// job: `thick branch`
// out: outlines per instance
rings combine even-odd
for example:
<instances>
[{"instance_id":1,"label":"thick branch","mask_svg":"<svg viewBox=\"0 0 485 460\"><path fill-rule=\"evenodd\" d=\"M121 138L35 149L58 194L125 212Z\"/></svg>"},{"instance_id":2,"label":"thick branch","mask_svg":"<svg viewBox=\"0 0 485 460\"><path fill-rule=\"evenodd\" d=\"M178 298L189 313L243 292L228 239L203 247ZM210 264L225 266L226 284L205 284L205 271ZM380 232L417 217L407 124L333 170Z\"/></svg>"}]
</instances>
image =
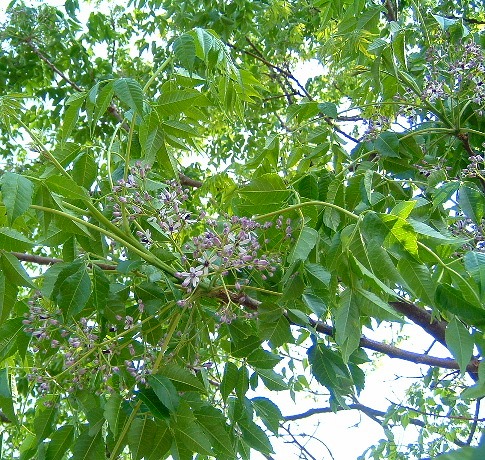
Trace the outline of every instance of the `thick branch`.
<instances>
[{"instance_id":1,"label":"thick branch","mask_svg":"<svg viewBox=\"0 0 485 460\"><path fill-rule=\"evenodd\" d=\"M61 259L54 258L35 255L23 253L15 252L10 253L15 256L18 260L28 262L34 263L40 265L51 265L62 262L64 261ZM98 267L104 270L116 270L117 266L115 265L100 263L95 263Z\"/></svg>"},{"instance_id":2,"label":"thick branch","mask_svg":"<svg viewBox=\"0 0 485 460\"><path fill-rule=\"evenodd\" d=\"M394 301L389 304L396 310L412 321L423 329L437 341L447 348L445 333L447 322L445 321L436 321L429 312L424 309L419 307L412 303L403 301Z\"/></svg>"},{"instance_id":3,"label":"thick branch","mask_svg":"<svg viewBox=\"0 0 485 460\"><path fill-rule=\"evenodd\" d=\"M421 364L447 369L460 370L458 362L451 358L441 358L413 352L401 349L391 345L373 340L362 336L360 342L360 347L372 350L386 355L390 357L407 361L417 364ZM230 301L241 305L254 311L258 309L260 302L250 297L243 294L229 293L229 298L227 293L223 291L217 291L210 294L213 296L225 302ZM309 323L316 331L334 337L335 331L333 327L322 322L308 318ZM467 366L467 371L477 376L479 360L473 358ZM303 326L293 322L289 320L291 324Z\"/></svg>"}]
</instances>

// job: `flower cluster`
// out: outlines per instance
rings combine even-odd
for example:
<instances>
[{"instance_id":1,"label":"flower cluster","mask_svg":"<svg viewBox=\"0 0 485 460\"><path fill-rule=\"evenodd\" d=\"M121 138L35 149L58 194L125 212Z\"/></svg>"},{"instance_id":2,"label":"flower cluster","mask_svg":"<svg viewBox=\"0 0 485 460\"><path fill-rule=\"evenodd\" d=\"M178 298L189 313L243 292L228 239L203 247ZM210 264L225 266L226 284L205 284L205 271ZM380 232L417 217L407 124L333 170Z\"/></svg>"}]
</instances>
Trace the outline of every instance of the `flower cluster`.
<instances>
[{"instance_id":1,"label":"flower cluster","mask_svg":"<svg viewBox=\"0 0 485 460\"><path fill-rule=\"evenodd\" d=\"M461 52L457 60L452 63L449 67L449 71L453 77L455 89L458 90L463 87L471 89L473 93L472 101L480 105L485 104L485 56L479 45L473 42L468 42L463 45Z\"/></svg>"},{"instance_id":2,"label":"flower cluster","mask_svg":"<svg viewBox=\"0 0 485 460\"><path fill-rule=\"evenodd\" d=\"M31 336L30 346L42 367L42 373L34 364L27 378L36 384L40 393L48 393L54 390L53 382L71 392L85 388L95 388L99 392L112 390L116 380L118 388L124 387L120 377L123 371L134 377L136 382L144 383L145 372L138 372L139 362L131 342L123 342L117 332L130 331L137 327L137 323L131 316L117 317L118 323L107 326L112 335L111 339L100 340L100 327L98 323L87 318L81 318L67 327L59 309L51 312L46 308L47 303L39 294L28 302L29 310L23 321L25 332ZM146 367L146 359L143 366Z\"/></svg>"},{"instance_id":3,"label":"flower cluster","mask_svg":"<svg viewBox=\"0 0 485 460\"><path fill-rule=\"evenodd\" d=\"M400 110L400 115L405 116L410 124L415 125L421 119L433 117L428 111L426 104L419 108L420 102L433 104L437 101L452 99L454 105L472 102L480 106L485 105L485 56L479 45L470 41L463 44L453 49L445 49L438 47L428 49L426 55L426 62L423 73L424 77L420 94L416 97L415 90L410 88L398 98L403 104ZM477 111L482 112L482 108L478 106Z\"/></svg>"},{"instance_id":4,"label":"flower cluster","mask_svg":"<svg viewBox=\"0 0 485 460\"><path fill-rule=\"evenodd\" d=\"M133 221L144 214L144 207L153 200L153 196L149 193L141 190L140 181L144 180L151 169L149 165L144 165L140 162L137 162L130 172L126 179L120 179L113 187L114 196L112 200L116 201L113 205L113 223L118 224L122 222L124 215L129 221Z\"/></svg>"},{"instance_id":5,"label":"flower cluster","mask_svg":"<svg viewBox=\"0 0 485 460\"><path fill-rule=\"evenodd\" d=\"M291 220L280 216L276 221L259 222L251 218L225 215L214 219L199 210L193 210L187 205L188 191L173 181L158 186L148 192L144 187L148 169L138 163L131 170L127 180L119 182L113 190L116 202L113 215L115 222L121 222L124 211L137 227L136 234L142 244L149 248L153 245L164 246L178 256L179 268L175 275L181 281L181 285L189 295L204 281L214 287L232 285L231 289L242 290L255 275L262 282L273 275L281 261L278 254L281 244L292 240L293 229ZM179 301L179 305L187 305L188 298Z\"/></svg>"},{"instance_id":6,"label":"flower cluster","mask_svg":"<svg viewBox=\"0 0 485 460\"><path fill-rule=\"evenodd\" d=\"M467 251L471 250L476 251L485 252L485 221L478 225L469 218L463 217L455 222L451 227L451 231L453 235L469 240L463 245L463 249Z\"/></svg>"},{"instance_id":7,"label":"flower cluster","mask_svg":"<svg viewBox=\"0 0 485 460\"><path fill-rule=\"evenodd\" d=\"M262 245L258 233L267 230L273 226L272 222L261 223L245 217L226 216L226 220L221 222L210 219L206 221L207 229L204 233L193 237L191 241L185 245L186 256L185 261L186 271L177 272L176 276L182 280L182 284L189 292L196 288L202 278L217 275L226 276L230 274L236 279L234 287L239 291L248 281L247 272L258 272L263 280L272 276L281 260L277 255L265 252L265 245L270 241L264 237ZM291 238L291 220L287 220L283 238ZM282 230L282 218L277 221L276 227ZM244 275L239 279L239 274Z\"/></svg>"},{"instance_id":8,"label":"flower cluster","mask_svg":"<svg viewBox=\"0 0 485 460\"><path fill-rule=\"evenodd\" d=\"M390 121L388 117L378 114L373 117L365 120L363 122L366 126L366 130L363 136L363 138L369 141L374 140L378 137L381 132L387 130L390 126Z\"/></svg>"},{"instance_id":9,"label":"flower cluster","mask_svg":"<svg viewBox=\"0 0 485 460\"><path fill-rule=\"evenodd\" d=\"M482 155L472 155L468 157L470 162L467 167L462 170L462 176L472 178L477 177L481 177L485 173L484 168L484 159Z\"/></svg>"}]
</instances>

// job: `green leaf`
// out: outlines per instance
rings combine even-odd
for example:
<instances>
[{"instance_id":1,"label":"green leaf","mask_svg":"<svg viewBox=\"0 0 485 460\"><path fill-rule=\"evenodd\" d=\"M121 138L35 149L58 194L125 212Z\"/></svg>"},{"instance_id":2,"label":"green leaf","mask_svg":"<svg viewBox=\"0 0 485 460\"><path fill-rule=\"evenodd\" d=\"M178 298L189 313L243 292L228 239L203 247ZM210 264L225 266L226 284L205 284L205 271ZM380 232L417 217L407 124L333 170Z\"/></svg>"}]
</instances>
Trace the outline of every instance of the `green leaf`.
<instances>
[{"instance_id":1,"label":"green leaf","mask_svg":"<svg viewBox=\"0 0 485 460\"><path fill-rule=\"evenodd\" d=\"M309 293L304 295L303 293L302 298L304 302L311 311L319 318L323 318L327 311L327 307L324 301L318 296L314 294Z\"/></svg>"},{"instance_id":2,"label":"green leaf","mask_svg":"<svg viewBox=\"0 0 485 460\"><path fill-rule=\"evenodd\" d=\"M478 252L470 251L465 254L464 259L464 264L467 271L479 287L482 300L485 295L485 254Z\"/></svg>"},{"instance_id":3,"label":"green leaf","mask_svg":"<svg viewBox=\"0 0 485 460\"><path fill-rule=\"evenodd\" d=\"M14 255L4 252L3 252L0 259L3 272L6 277L8 281L18 286L30 287L31 288L37 288L32 282L29 276L23 267L20 262Z\"/></svg>"},{"instance_id":4,"label":"green leaf","mask_svg":"<svg viewBox=\"0 0 485 460\"><path fill-rule=\"evenodd\" d=\"M282 178L275 174L263 174L262 176L254 178L248 185L240 189L238 193L240 200L236 202L236 207L239 213L251 216L276 211L282 208L287 199L290 197L291 193L287 188Z\"/></svg>"},{"instance_id":5,"label":"green leaf","mask_svg":"<svg viewBox=\"0 0 485 460\"><path fill-rule=\"evenodd\" d=\"M273 449L269 440L267 436L261 428L253 422L249 420L238 421L238 424L241 430L243 439L248 445L254 449L259 451L265 454L269 454L273 453Z\"/></svg>"},{"instance_id":6,"label":"green leaf","mask_svg":"<svg viewBox=\"0 0 485 460\"><path fill-rule=\"evenodd\" d=\"M391 132L384 132L379 135L374 144L374 148L378 151L378 153L384 157L395 157L399 158L399 138L395 133Z\"/></svg>"},{"instance_id":7,"label":"green leaf","mask_svg":"<svg viewBox=\"0 0 485 460\"><path fill-rule=\"evenodd\" d=\"M461 184L458 193L458 202L463 212L468 218L472 219L475 223L480 224L485 213L485 196L473 183Z\"/></svg>"},{"instance_id":8,"label":"green leaf","mask_svg":"<svg viewBox=\"0 0 485 460\"><path fill-rule=\"evenodd\" d=\"M1 178L1 185L2 199L6 209L9 223L11 224L28 210L32 202L34 187L32 182L26 178L18 174L10 172L4 172Z\"/></svg>"},{"instance_id":9,"label":"green leaf","mask_svg":"<svg viewBox=\"0 0 485 460\"><path fill-rule=\"evenodd\" d=\"M254 397L251 401L256 413L261 419L266 427L276 435L278 435L278 433L280 422L284 419L278 406L269 399L264 397Z\"/></svg>"},{"instance_id":10,"label":"green leaf","mask_svg":"<svg viewBox=\"0 0 485 460\"><path fill-rule=\"evenodd\" d=\"M190 449L191 451L200 453L204 455L213 455L211 444L208 438L198 423L194 422L190 422L183 425L178 424L173 427L175 438L175 442L182 445L186 448Z\"/></svg>"},{"instance_id":11,"label":"green leaf","mask_svg":"<svg viewBox=\"0 0 485 460\"><path fill-rule=\"evenodd\" d=\"M59 139L61 143L65 142L72 132L77 122L79 115L80 108L83 104L86 97L86 92L79 92L81 93L76 93L71 96L66 103L67 108L65 110L63 116L62 125L60 131Z\"/></svg>"},{"instance_id":12,"label":"green leaf","mask_svg":"<svg viewBox=\"0 0 485 460\"><path fill-rule=\"evenodd\" d=\"M72 450L73 454L70 460L99 460L105 457L105 446L100 432L94 436L90 435L86 429L75 441Z\"/></svg>"},{"instance_id":13,"label":"green leaf","mask_svg":"<svg viewBox=\"0 0 485 460\"><path fill-rule=\"evenodd\" d=\"M434 302L434 297L436 285L432 280L427 266L417 263L417 262L402 258L398 263L398 270L408 286L412 291L416 297L421 299L427 306L432 306Z\"/></svg>"},{"instance_id":14,"label":"green leaf","mask_svg":"<svg viewBox=\"0 0 485 460\"><path fill-rule=\"evenodd\" d=\"M174 41L173 45L173 49L176 57L185 68L190 71L194 68L194 66L196 55L196 51L194 38L188 34L183 34Z\"/></svg>"},{"instance_id":15,"label":"green leaf","mask_svg":"<svg viewBox=\"0 0 485 460\"><path fill-rule=\"evenodd\" d=\"M234 340L231 345L231 353L233 357L240 358L246 357L250 354L260 346L262 341L258 336L254 335L245 336L238 340Z\"/></svg>"},{"instance_id":16,"label":"green leaf","mask_svg":"<svg viewBox=\"0 0 485 460\"><path fill-rule=\"evenodd\" d=\"M72 445L74 438L74 425L64 425L57 429L50 437L51 439L48 445L45 457L45 460L58 460L62 458L64 454Z\"/></svg>"},{"instance_id":17,"label":"green leaf","mask_svg":"<svg viewBox=\"0 0 485 460\"><path fill-rule=\"evenodd\" d=\"M326 116L335 119L338 117L337 107L334 103L328 102L322 102L324 103L319 103L317 106L321 113Z\"/></svg>"},{"instance_id":18,"label":"green leaf","mask_svg":"<svg viewBox=\"0 0 485 460\"><path fill-rule=\"evenodd\" d=\"M122 78L114 81L113 89L115 94L120 100L122 102L139 114L142 115L144 110L144 106L143 103L144 99L143 90L139 83L135 80L130 78Z\"/></svg>"},{"instance_id":19,"label":"green leaf","mask_svg":"<svg viewBox=\"0 0 485 460\"><path fill-rule=\"evenodd\" d=\"M103 312L105 307L107 303L109 293L110 285L109 279L105 275L103 270L97 266L98 265L93 264L92 269L92 291L90 299L92 303L98 312Z\"/></svg>"},{"instance_id":20,"label":"green leaf","mask_svg":"<svg viewBox=\"0 0 485 460\"><path fill-rule=\"evenodd\" d=\"M257 373L262 380L265 385L269 390L276 391L282 391L288 389L288 385L284 380L282 376L271 369L256 369Z\"/></svg>"},{"instance_id":21,"label":"green leaf","mask_svg":"<svg viewBox=\"0 0 485 460\"><path fill-rule=\"evenodd\" d=\"M474 340L472 336L464 325L454 317L448 324L445 333L445 338L448 348L460 366L460 369L463 375L472 357L474 345Z\"/></svg>"},{"instance_id":22,"label":"green leaf","mask_svg":"<svg viewBox=\"0 0 485 460\"><path fill-rule=\"evenodd\" d=\"M147 115L145 116L139 128L139 139L142 150L142 155L145 161L151 166L159 157L168 155L165 144L164 137L164 132L158 115L156 111L152 111ZM161 163L171 165L170 160L168 163L162 159ZM176 168L171 176L171 177L175 177Z\"/></svg>"},{"instance_id":23,"label":"green leaf","mask_svg":"<svg viewBox=\"0 0 485 460\"><path fill-rule=\"evenodd\" d=\"M259 331L260 337L264 339L269 340L273 347L278 347L286 343L292 343L294 340L293 336L291 332L290 325L287 319L283 315L280 318L272 322L267 322L259 321Z\"/></svg>"},{"instance_id":24,"label":"green leaf","mask_svg":"<svg viewBox=\"0 0 485 460\"><path fill-rule=\"evenodd\" d=\"M56 301L66 318L77 315L86 306L91 294L91 283L86 265L83 261L79 260L70 264L62 270L57 277L52 294L52 298Z\"/></svg>"},{"instance_id":25,"label":"green leaf","mask_svg":"<svg viewBox=\"0 0 485 460\"><path fill-rule=\"evenodd\" d=\"M435 460L483 460L485 457L485 444L482 440L481 445L475 447L471 447L467 446L445 454L443 455L439 455Z\"/></svg>"},{"instance_id":26,"label":"green leaf","mask_svg":"<svg viewBox=\"0 0 485 460\"><path fill-rule=\"evenodd\" d=\"M57 413L57 401L52 401L56 403L43 409L38 412L36 410L36 415L34 421L34 431L36 435L37 442L39 443L43 440L48 437L50 438Z\"/></svg>"},{"instance_id":27,"label":"green leaf","mask_svg":"<svg viewBox=\"0 0 485 460\"><path fill-rule=\"evenodd\" d=\"M223 400L225 403L228 397L235 388L237 383L238 377L238 368L233 362L227 361L225 365L224 370L223 376L220 387L220 391Z\"/></svg>"},{"instance_id":28,"label":"green leaf","mask_svg":"<svg viewBox=\"0 0 485 460\"><path fill-rule=\"evenodd\" d=\"M4 368L0 370L0 409L7 418L12 422L17 423L17 419L14 408L10 384L9 380L8 369Z\"/></svg>"},{"instance_id":29,"label":"green leaf","mask_svg":"<svg viewBox=\"0 0 485 460\"><path fill-rule=\"evenodd\" d=\"M110 397L106 403L104 407L104 416L108 423L108 425L115 439L117 439L118 435L121 431L127 419L127 416L122 407L123 399L119 394L113 393Z\"/></svg>"},{"instance_id":30,"label":"green leaf","mask_svg":"<svg viewBox=\"0 0 485 460\"><path fill-rule=\"evenodd\" d=\"M175 412L178 406L180 398L176 389L172 382L166 377L159 375L154 374L149 376L147 380L149 385L150 385L160 400L167 408L171 412Z\"/></svg>"},{"instance_id":31,"label":"green leaf","mask_svg":"<svg viewBox=\"0 0 485 460\"><path fill-rule=\"evenodd\" d=\"M378 319L383 319L391 321L397 321L402 322L402 318L389 304L389 303L383 300L377 295L372 292L368 291L364 289L358 289L356 292L374 305L376 308L372 309L373 316L374 316Z\"/></svg>"},{"instance_id":32,"label":"green leaf","mask_svg":"<svg viewBox=\"0 0 485 460\"><path fill-rule=\"evenodd\" d=\"M455 242L457 239L453 237L444 235L434 229L426 224L422 222L409 218L408 221L412 226L416 233L427 236L433 238L451 243Z\"/></svg>"},{"instance_id":33,"label":"green leaf","mask_svg":"<svg viewBox=\"0 0 485 460\"><path fill-rule=\"evenodd\" d=\"M403 219L403 218L387 214L379 214L380 219L388 230L390 234L387 238L391 237L390 242L391 244L394 240L400 243L405 250L411 254L417 256L418 251L417 246L417 238L414 230L410 223Z\"/></svg>"},{"instance_id":34,"label":"green leaf","mask_svg":"<svg viewBox=\"0 0 485 460\"><path fill-rule=\"evenodd\" d=\"M331 278L331 274L325 268L318 264L307 262L306 261L304 266L308 274L312 276L322 283L326 286L330 285Z\"/></svg>"},{"instance_id":35,"label":"green leaf","mask_svg":"<svg viewBox=\"0 0 485 460\"><path fill-rule=\"evenodd\" d=\"M346 394L351 392L351 387L352 381L347 367L339 354L322 344L316 344L309 348L308 353L308 359L311 366L312 373L318 382L329 389L332 393L339 392Z\"/></svg>"},{"instance_id":36,"label":"green leaf","mask_svg":"<svg viewBox=\"0 0 485 460\"><path fill-rule=\"evenodd\" d=\"M72 178L65 176L51 176L45 180L45 184L46 184L49 190L62 196L67 198L74 199L86 200L89 196L87 190L78 185Z\"/></svg>"},{"instance_id":37,"label":"green leaf","mask_svg":"<svg viewBox=\"0 0 485 460\"><path fill-rule=\"evenodd\" d=\"M272 369L279 363L282 358L278 355L262 349L263 348L259 348L250 353L247 357L247 362L252 366L258 368L268 369Z\"/></svg>"},{"instance_id":38,"label":"green leaf","mask_svg":"<svg viewBox=\"0 0 485 460\"><path fill-rule=\"evenodd\" d=\"M168 410L161 402L155 393L151 388L144 388L138 392L138 396L140 400L144 403L153 415L155 417L161 420L167 420L170 414Z\"/></svg>"},{"instance_id":39,"label":"green leaf","mask_svg":"<svg viewBox=\"0 0 485 460\"><path fill-rule=\"evenodd\" d=\"M305 261L310 253L317 243L318 239L318 233L314 228L303 227L298 237L288 258L288 262L290 265L300 260Z\"/></svg>"},{"instance_id":40,"label":"green leaf","mask_svg":"<svg viewBox=\"0 0 485 460\"><path fill-rule=\"evenodd\" d=\"M249 372L247 366L243 365L242 364L238 371L238 379L235 390L236 390L236 393L239 398L243 399L245 395L249 388Z\"/></svg>"},{"instance_id":41,"label":"green leaf","mask_svg":"<svg viewBox=\"0 0 485 460\"><path fill-rule=\"evenodd\" d=\"M128 443L132 456L133 460L139 460L145 457L146 458L152 451L152 444L156 438L156 434L157 428L155 422L147 417L137 418L132 422L128 432Z\"/></svg>"},{"instance_id":42,"label":"green leaf","mask_svg":"<svg viewBox=\"0 0 485 460\"><path fill-rule=\"evenodd\" d=\"M22 324L23 318L19 317L8 320L0 326L0 363L10 356L15 353L16 349L17 340L19 335L23 334L24 325Z\"/></svg>"},{"instance_id":43,"label":"green leaf","mask_svg":"<svg viewBox=\"0 0 485 460\"><path fill-rule=\"evenodd\" d=\"M161 94L157 101L156 109L159 114L166 116L171 116L191 108L195 105L203 104L201 105L207 105L200 91L184 89L186 90L177 90L166 92Z\"/></svg>"},{"instance_id":44,"label":"green leaf","mask_svg":"<svg viewBox=\"0 0 485 460\"><path fill-rule=\"evenodd\" d=\"M93 114L93 118L91 126L93 128L106 111L111 103L113 96L114 92L113 87L113 82L111 81L106 83L103 87L99 92L96 98L96 102L95 107Z\"/></svg>"},{"instance_id":45,"label":"green leaf","mask_svg":"<svg viewBox=\"0 0 485 460\"><path fill-rule=\"evenodd\" d=\"M340 294L339 303L336 314L335 323L336 334L335 338L337 343L341 348L343 361L347 363L350 356L359 346L361 335L361 326L360 322L359 309L355 298L355 294L349 289Z\"/></svg>"},{"instance_id":46,"label":"green leaf","mask_svg":"<svg viewBox=\"0 0 485 460\"><path fill-rule=\"evenodd\" d=\"M73 164L72 173L72 177L75 182L80 186L85 188L89 190L96 179L98 170L96 162L93 156L87 152L85 152L77 158Z\"/></svg>"},{"instance_id":47,"label":"green leaf","mask_svg":"<svg viewBox=\"0 0 485 460\"><path fill-rule=\"evenodd\" d=\"M467 302L463 297L459 290L445 283L443 283L438 285L436 292L436 301L439 307L453 314L462 319L465 323L478 326L485 326L485 310Z\"/></svg>"},{"instance_id":48,"label":"green leaf","mask_svg":"<svg viewBox=\"0 0 485 460\"><path fill-rule=\"evenodd\" d=\"M206 392L206 389L203 383L197 379L194 375L187 370L181 367L176 364L168 364L161 367L158 374L166 377L172 381L176 388L180 391L189 391Z\"/></svg>"},{"instance_id":49,"label":"green leaf","mask_svg":"<svg viewBox=\"0 0 485 460\"><path fill-rule=\"evenodd\" d=\"M233 444L229 435L224 414L220 410L208 405L203 407L195 412L198 421L205 431L205 434L209 436L213 448L216 454L216 458L234 458L235 454Z\"/></svg>"},{"instance_id":50,"label":"green leaf","mask_svg":"<svg viewBox=\"0 0 485 460\"><path fill-rule=\"evenodd\" d=\"M18 289L17 285L10 283L6 278L4 274L0 272L0 328L7 319L8 319L16 301L18 293Z\"/></svg>"},{"instance_id":51,"label":"green leaf","mask_svg":"<svg viewBox=\"0 0 485 460\"><path fill-rule=\"evenodd\" d=\"M160 420L156 420L156 430L153 437L149 442L150 448L150 453L146 456L146 460L158 460L164 457L169 450L172 444L173 438L172 434L167 424Z\"/></svg>"}]
</instances>

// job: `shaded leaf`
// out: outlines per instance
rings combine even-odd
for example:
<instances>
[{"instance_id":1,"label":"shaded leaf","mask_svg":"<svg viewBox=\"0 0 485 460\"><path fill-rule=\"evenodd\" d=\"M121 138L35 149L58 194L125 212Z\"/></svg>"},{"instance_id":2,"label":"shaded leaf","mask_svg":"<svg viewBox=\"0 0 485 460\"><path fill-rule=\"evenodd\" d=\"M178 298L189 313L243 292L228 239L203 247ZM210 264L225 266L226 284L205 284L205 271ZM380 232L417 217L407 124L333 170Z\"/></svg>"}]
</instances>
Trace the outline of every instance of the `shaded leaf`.
<instances>
[{"instance_id":1,"label":"shaded leaf","mask_svg":"<svg viewBox=\"0 0 485 460\"><path fill-rule=\"evenodd\" d=\"M33 183L28 179L18 174L10 172L4 172L1 178L1 185L2 199L6 209L8 219L11 225L19 216L24 214L29 208L32 203L33 192L34 188Z\"/></svg>"},{"instance_id":2,"label":"shaded leaf","mask_svg":"<svg viewBox=\"0 0 485 460\"><path fill-rule=\"evenodd\" d=\"M309 255L311 251L317 243L318 239L318 232L314 229L306 227L303 227L298 237L288 258L289 264L292 264L300 260L305 261Z\"/></svg>"},{"instance_id":3,"label":"shaded leaf","mask_svg":"<svg viewBox=\"0 0 485 460\"><path fill-rule=\"evenodd\" d=\"M460 371L464 374L472 356L474 345L474 340L472 336L464 325L454 317L453 317L446 327L445 336L446 343L450 351L460 366Z\"/></svg>"},{"instance_id":4,"label":"shaded leaf","mask_svg":"<svg viewBox=\"0 0 485 460\"><path fill-rule=\"evenodd\" d=\"M223 376L221 383L220 388L221 395L224 402L226 401L228 397L235 388L237 383L238 377L238 369L236 365L232 362L229 361L225 364Z\"/></svg>"},{"instance_id":5,"label":"shaded leaf","mask_svg":"<svg viewBox=\"0 0 485 460\"><path fill-rule=\"evenodd\" d=\"M105 457L105 446L100 432L94 436L91 436L88 431L84 431L75 441L72 450L73 454L70 460L99 460Z\"/></svg>"},{"instance_id":6,"label":"shaded leaf","mask_svg":"<svg viewBox=\"0 0 485 460\"><path fill-rule=\"evenodd\" d=\"M277 405L267 398L263 397L256 397L251 400L257 414L261 419L267 428L277 435L278 433L280 423L283 419L281 412Z\"/></svg>"},{"instance_id":7,"label":"shaded leaf","mask_svg":"<svg viewBox=\"0 0 485 460\"><path fill-rule=\"evenodd\" d=\"M113 88L115 95L125 104L140 115L143 114L143 103L144 99L143 90L139 83L135 80L130 78L121 78L114 81Z\"/></svg>"},{"instance_id":8,"label":"shaded leaf","mask_svg":"<svg viewBox=\"0 0 485 460\"><path fill-rule=\"evenodd\" d=\"M191 373L187 370L181 367L176 364L168 364L161 367L158 374L166 377L172 381L176 388L180 391L192 391L205 392L206 390L204 384L200 381Z\"/></svg>"},{"instance_id":9,"label":"shaded leaf","mask_svg":"<svg viewBox=\"0 0 485 460\"><path fill-rule=\"evenodd\" d=\"M52 434L50 436L51 439L48 445L45 457L45 460L58 460L62 458L64 454L72 445L74 437L74 425L64 425L59 428Z\"/></svg>"},{"instance_id":10,"label":"shaded leaf","mask_svg":"<svg viewBox=\"0 0 485 460\"><path fill-rule=\"evenodd\" d=\"M149 384L152 388L160 400L167 408L171 412L175 412L178 406L179 400L179 396L177 391L175 387L171 381L166 377L159 375L154 374L149 376L147 380Z\"/></svg>"},{"instance_id":11,"label":"shaded leaf","mask_svg":"<svg viewBox=\"0 0 485 460\"><path fill-rule=\"evenodd\" d=\"M1 254L1 264L3 273L6 277L8 281L18 286L30 287L31 288L36 288L26 271L18 259L13 255L5 252Z\"/></svg>"},{"instance_id":12,"label":"shaded leaf","mask_svg":"<svg viewBox=\"0 0 485 460\"><path fill-rule=\"evenodd\" d=\"M0 409L9 421L17 423L17 419L14 408L13 403L12 395L9 378L8 369L4 368L0 370Z\"/></svg>"}]
</instances>

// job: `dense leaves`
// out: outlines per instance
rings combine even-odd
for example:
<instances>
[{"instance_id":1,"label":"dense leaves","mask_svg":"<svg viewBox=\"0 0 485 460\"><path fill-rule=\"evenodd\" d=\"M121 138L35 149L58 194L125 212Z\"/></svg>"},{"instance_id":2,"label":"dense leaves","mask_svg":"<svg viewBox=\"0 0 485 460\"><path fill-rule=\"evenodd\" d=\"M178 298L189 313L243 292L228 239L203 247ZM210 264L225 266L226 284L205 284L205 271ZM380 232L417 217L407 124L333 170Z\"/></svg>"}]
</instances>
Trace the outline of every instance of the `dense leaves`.
<instances>
[{"instance_id":1,"label":"dense leaves","mask_svg":"<svg viewBox=\"0 0 485 460\"><path fill-rule=\"evenodd\" d=\"M484 341L485 91L485 10L478 2L308 1L237 2L136 0L123 4L102 2L85 16L89 4L68 0L62 8L11 1L0 31L0 152L3 160L0 187L0 453L1 458L77 459L250 458L252 450L272 459L282 438L299 458L315 458L289 424L317 413L359 410L382 425L384 437L360 458L480 458L484 426L479 404L485 393ZM384 412L360 404L360 395L381 353L416 364L416 376L403 401ZM282 393L295 399L311 393L317 408L291 417L279 402ZM319 76L298 80L295 66L319 62ZM395 434L410 424L419 429L412 443L397 445ZM410 323L412 349L407 351L402 326ZM433 354L435 342L445 347Z\"/></svg>"}]
</instances>

